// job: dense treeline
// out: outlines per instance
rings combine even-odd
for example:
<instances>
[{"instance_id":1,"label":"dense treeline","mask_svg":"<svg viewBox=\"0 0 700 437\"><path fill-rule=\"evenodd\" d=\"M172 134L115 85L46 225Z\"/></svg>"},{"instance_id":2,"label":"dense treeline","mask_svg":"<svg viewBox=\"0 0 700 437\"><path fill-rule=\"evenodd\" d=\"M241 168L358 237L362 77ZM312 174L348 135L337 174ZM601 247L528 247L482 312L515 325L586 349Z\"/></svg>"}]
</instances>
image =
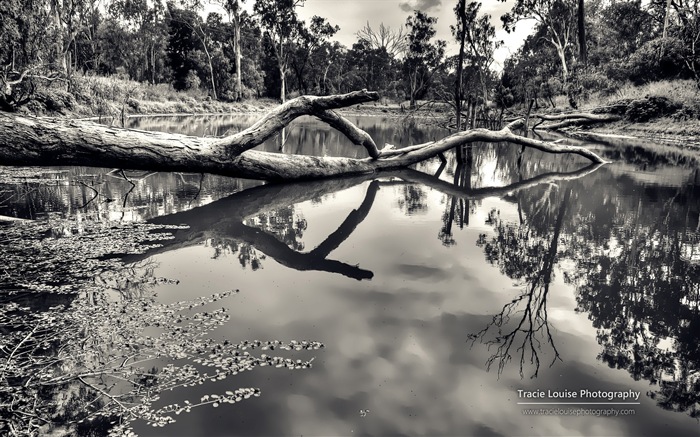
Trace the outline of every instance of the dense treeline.
<instances>
[{"instance_id":1,"label":"dense treeline","mask_svg":"<svg viewBox=\"0 0 700 437\"><path fill-rule=\"evenodd\" d=\"M537 23L533 34L528 37L522 47L505 64L501 83L497 90L496 100L507 105L514 102L547 101L554 105L553 96L565 93L572 108L595 92L612 95L625 84L640 85L667 79L691 79L700 85L700 55L698 43L700 39L700 0L653 0L643 4L641 0L618 1L612 0L518 0L512 11L501 18L507 31L523 18L534 18Z\"/></svg>"},{"instance_id":2,"label":"dense treeline","mask_svg":"<svg viewBox=\"0 0 700 437\"><path fill-rule=\"evenodd\" d=\"M341 93L363 88L381 90L387 98L402 98L408 95L414 100L428 96L434 74L443 68L444 42L433 42L435 19L417 11L407 19L405 29L390 29L382 25L376 30L369 25L358 32L357 42L349 49L330 39L340 29L322 17L314 16L308 23L298 19L297 10L303 3L298 0L257 0L251 14L236 0L213 0L209 3L153 0L10 0L0 5L1 27L0 56L2 93L0 103L4 109L13 109L28 101L38 86L43 87L48 83L70 90L75 78L88 75L117 76L151 84L169 84L177 90L204 89L214 100L237 100L256 97L276 97L284 99L296 94L318 94ZM222 12L203 13L217 5Z\"/></svg>"},{"instance_id":3,"label":"dense treeline","mask_svg":"<svg viewBox=\"0 0 700 437\"><path fill-rule=\"evenodd\" d=\"M494 71L494 52L499 44L489 16L480 12L481 3L457 0L452 33L460 52L448 57L445 41L436 40L436 19L418 10L407 16L404 27L396 28L366 26L356 32L357 40L349 49L332 39L339 28L328 18L316 16L305 22L297 14L304 0L256 0L250 8L243 8L243 0L186 0L178 2L159 0L4 0L0 5L0 109L13 110L37 98L38 90L53 89L76 94L84 77L110 76L153 85L165 84L177 90L201 90L214 100L229 101L270 96L282 100L300 94L328 95L365 88L379 91L386 100L407 101L412 108L421 100L441 101L453 106L460 127L464 109L473 122L475 109L524 103L557 105L554 97L565 94L572 108L593 92L612 93L625 83L642 84L663 79L684 78L700 82L700 22L697 17L700 0L654 0L643 5L641 0L515 0L511 11L500 18L508 32L525 19L534 19L537 24L523 46L506 61L501 74Z\"/></svg>"}]
</instances>

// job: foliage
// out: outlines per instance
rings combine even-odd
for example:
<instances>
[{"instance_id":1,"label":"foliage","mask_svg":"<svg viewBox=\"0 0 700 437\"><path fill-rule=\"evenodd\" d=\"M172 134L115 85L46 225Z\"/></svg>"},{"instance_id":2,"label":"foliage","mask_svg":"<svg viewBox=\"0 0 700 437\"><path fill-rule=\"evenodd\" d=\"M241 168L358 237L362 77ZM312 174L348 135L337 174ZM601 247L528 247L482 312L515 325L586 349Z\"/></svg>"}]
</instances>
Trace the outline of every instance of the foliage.
<instances>
[{"instance_id":1,"label":"foliage","mask_svg":"<svg viewBox=\"0 0 700 437\"><path fill-rule=\"evenodd\" d=\"M645 43L635 52L630 57L626 68L629 79L636 84L641 84L664 79L670 79L678 77L683 71L677 67L683 64L683 44L679 39L673 38L658 38Z\"/></svg>"},{"instance_id":2,"label":"foliage","mask_svg":"<svg viewBox=\"0 0 700 437\"><path fill-rule=\"evenodd\" d=\"M655 118L673 114L681 107L681 105L665 97L652 96L644 99L634 100L629 103L625 114L627 119L634 122L645 122Z\"/></svg>"},{"instance_id":3,"label":"foliage","mask_svg":"<svg viewBox=\"0 0 700 437\"><path fill-rule=\"evenodd\" d=\"M411 107L415 109L417 99L423 98L427 92L432 82L434 74L442 68L446 42L441 40L430 42L436 33L435 26L437 19L417 10L406 20L408 48L404 65L404 75Z\"/></svg>"},{"instance_id":4,"label":"foliage","mask_svg":"<svg viewBox=\"0 0 700 437\"><path fill-rule=\"evenodd\" d=\"M575 13L578 5L572 0L517 0L510 11L501 17L505 31L513 31L517 22L526 19L533 19L538 23L540 30L544 33L543 40L551 44L555 49L561 65L562 82L566 83L569 75L570 49L577 24L576 25Z\"/></svg>"}]
</instances>

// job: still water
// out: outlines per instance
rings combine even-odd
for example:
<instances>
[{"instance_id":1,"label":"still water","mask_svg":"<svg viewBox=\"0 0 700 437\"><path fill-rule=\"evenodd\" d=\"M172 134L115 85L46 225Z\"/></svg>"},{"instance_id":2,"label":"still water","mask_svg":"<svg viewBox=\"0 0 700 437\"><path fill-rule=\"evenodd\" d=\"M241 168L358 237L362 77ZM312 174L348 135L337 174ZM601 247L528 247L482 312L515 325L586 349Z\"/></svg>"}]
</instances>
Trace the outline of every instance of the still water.
<instances>
[{"instance_id":1,"label":"still water","mask_svg":"<svg viewBox=\"0 0 700 437\"><path fill-rule=\"evenodd\" d=\"M324 348L284 352L288 358L314 361L309 369L261 367L218 381L162 393L158 403L167 404L243 387L259 387L261 395L233 405L203 406L176 417L177 423L155 429L139 419L133 429L141 436L327 435L522 435L651 436L700 434L700 212L700 164L692 154L671 148L602 144L588 144L613 162L596 169L578 156L553 156L507 144L473 144L462 163L452 154L444 166L437 160L420 164L416 169L326 181L265 185L259 182L196 174L155 174L66 167L53 174L53 184L34 185L25 178L0 186L0 215L40 220L58 214L86 219L188 226L158 247L122 258L134 269L145 269L154 280L138 291L157 296L158 303L169 304L235 288L240 291L215 303L228 309L229 320L209 335L218 341L303 340L322 342ZM316 121L306 119L295 122L285 135L263 146L264 150L321 155L362 157L364 152ZM254 119L228 117L134 118L132 127L218 136L250 124ZM416 144L442 137L446 132L376 117L352 118L381 144ZM128 296L128 281L111 287ZM156 370L168 363L156 360Z\"/></svg>"}]
</instances>

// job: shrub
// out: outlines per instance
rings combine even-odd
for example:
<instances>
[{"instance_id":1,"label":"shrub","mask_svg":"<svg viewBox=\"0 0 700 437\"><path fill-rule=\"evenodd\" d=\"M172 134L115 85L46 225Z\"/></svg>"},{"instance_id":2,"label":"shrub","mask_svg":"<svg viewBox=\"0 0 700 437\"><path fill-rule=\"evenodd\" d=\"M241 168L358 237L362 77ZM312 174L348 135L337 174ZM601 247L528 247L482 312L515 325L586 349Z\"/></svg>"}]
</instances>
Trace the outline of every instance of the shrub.
<instances>
[{"instance_id":1,"label":"shrub","mask_svg":"<svg viewBox=\"0 0 700 437\"><path fill-rule=\"evenodd\" d=\"M632 99L621 99L607 105L607 106L596 108L591 112L596 113L601 113L619 115L624 115L627 111L628 107L632 101Z\"/></svg>"},{"instance_id":2,"label":"shrub","mask_svg":"<svg viewBox=\"0 0 700 437\"><path fill-rule=\"evenodd\" d=\"M670 115L681 109L681 105L665 97L657 96L651 96L643 99L635 100L629 103L625 115L630 121L637 122L645 122L655 118Z\"/></svg>"},{"instance_id":3,"label":"shrub","mask_svg":"<svg viewBox=\"0 0 700 437\"><path fill-rule=\"evenodd\" d=\"M195 71L191 70L190 70L185 78L184 83L185 81L185 89L188 90L192 90L192 89L196 90L200 88L201 82L200 78L198 76Z\"/></svg>"},{"instance_id":4,"label":"shrub","mask_svg":"<svg viewBox=\"0 0 700 437\"><path fill-rule=\"evenodd\" d=\"M76 105L76 101L72 94L62 90L52 89L47 89L36 93L35 100L41 102L48 111L60 111L73 109Z\"/></svg>"},{"instance_id":5,"label":"shrub","mask_svg":"<svg viewBox=\"0 0 700 437\"><path fill-rule=\"evenodd\" d=\"M684 65L683 58L684 47L682 41L676 38L657 38L646 43L631 56L627 64L629 79L637 85L660 80L680 77L684 70L678 67ZM661 57L659 55L663 53Z\"/></svg>"},{"instance_id":6,"label":"shrub","mask_svg":"<svg viewBox=\"0 0 700 437\"><path fill-rule=\"evenodd\" d=\"M132 110L136 112L140 112L141 105L140 101L132 97L129 97L126 101L126 103Z\"/></svg>"}]
</instances>

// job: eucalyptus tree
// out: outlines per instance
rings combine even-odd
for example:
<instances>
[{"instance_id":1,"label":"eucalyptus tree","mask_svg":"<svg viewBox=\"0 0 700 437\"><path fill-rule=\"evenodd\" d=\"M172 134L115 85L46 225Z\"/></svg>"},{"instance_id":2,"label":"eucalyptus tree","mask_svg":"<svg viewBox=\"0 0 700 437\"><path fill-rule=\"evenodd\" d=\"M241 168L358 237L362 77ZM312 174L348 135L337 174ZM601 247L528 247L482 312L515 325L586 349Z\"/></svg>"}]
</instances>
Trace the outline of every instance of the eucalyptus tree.
<instances>
[{"instance_id":1,"label":"eucalyptus tree","mask_svg":"<svg viewBox=\"0 0 700 437\"><path fill-rule=\"evenodd\" d=\"M35 87L35 81L41 77L49 77L49 61L53 54L51 48L54 35L51 27L52 19L49 13L44 0L9 0L0 2L0 110L13 110L29 101Z\"/></svg>"},{"instance_id":2,"label":"eucalyptus tree","mask_svg":"<svg viewBox=\"0 0 700 437\"><path fill-rule=\"evenodd\" d=\"M338 25L332 26L325 18L314 15L308 27L302 21L299 26L293 55L291 58L291 66L296 76L300 92L308 95L307 70L309 66L314 67L314 65L310 65L313 55L327 43L329 38L333 36L340 29ZM316 61L321 61L323 65L330 61L316 58ZM327 45L324 49L328 49Z\"/></svg>"},{"instance_id":3,"label":"eucalyptus tree","mask_svg":"<svg viewBox=\"0 0 700 437\"><path fill-rule=\"evenodd\" d=\"M184 4L184 8L180 9L172 3L168 3L167 14L167 18L170 24L171 43L173 40L173 29L176 29L176 33L182 36L189 34L189 40L192 37L200 43L197 49L201 48L206 60L212 96L217 101L218 97L214 68L214 59L216 47L218 43L215 36L216 28L216 24L221 22L221 18L219 14L215 13L210 13L205 21L201 17L199 13L205 5L198 0L194 0L193 2ZM189 42L189 51L194 52L195 45Z\"/></svg>"},{"instance_id":4,"label":"eucalyptus tree","mask_svg":"<svg viewBox=\"0 0 700 437\"><path fill-rule=\"evenodd\" d=\"M148 2L144 0L113 0L108 9L112 19L110 24L122 30L118 33L124 39L118 40L112 39L107 41L102 50L107 52L119 49L119 54L123 61L128 63L130 78L140 81L147 80L154 85L163 76L164 58L167 41L166 6L162 1L158 0Z\"/></svg>"},{"instance_id":5,"label":"eucalyptus tree","mask_svg":"<svg viewBox=\"0 0 700 437\"><path fill-rule=\"evenodd\" d=\"M245 0L216 0L224 9L227 12L229 20L233 27L234 34L233 43L233 49L235 53L236 82L235 97L236 101L240 101L242 97L242 72L241 63L242 59L241 36L241 15L243 11L242 7L242 3L245 3Z\"/></svg>"},{"instance_id":6,"label":"eucalyptus tree","mask_svg":"<svg viewBox=\"0 0 700 437\"><path fill-rule=\"evenodd\" d=\"M407 18L406 25L408 32L407 36L408 48L404 62L404 70L410 101L411 108L416 108L416 100L425 94L430 86L434 75L443 65L443 59L446 45L445 41L439 40L435 42L430 42L436 33L435 26L437 19L417 10Z\"/></svg>"},{"instance_id":7,"label":"eucalyptus tree","mask_svg":"<svg viewBox=\"0 0 700 437\"><path fill-rule=\"evenodd\" d=\"M471 2L467 4L465 0L460 0L454 10L457 17L457 26L451 26L452 33L460 44L460 48L456 66L457 72L455 86L455 100L457 116L457 128L460 129L461 110L463 98L463 79L462 74L465 61L477 68L481 90L484 105L488 100L488 80L491 75L490 67L493 62L494 50L500 44L495 39L495 29L490 23L490 16L486 14L479 15L481 3L477 2Z\"/></svg>"},{"instance_id":8,"label":"eucalyptus tree","mask_svg":"<svg viewBox=\"0 0 700 437\"><path fill-rule=\"evenodd\" d=\"M546 30L546 40L554 46L560 61L562 69L562 81L566 85L569 74L569 64L567 60L567 52L576 34L576 20L577 0L517 0L512 9L501 17L504 28L507 32L512 32L518 22L528 19L533 19Z\"/></svg>"},{"instance_id":9,"label":"eucalyptus tree","mask_svg":"<svg viewBox=\"0 0 700 437\"><path fill-rule=\"evenodd\" d=\"M390 82L393 78L394 64L390 55L384 48L373 48L367 40L359 39L347 53L346 60L348 65L346 77L349 83L351 88L362 88L380 90L386 90L389 86Z\"/></svg>"},{"instance_id":10,"label":"eucalyptus tree","mask_svg":"<svg viewBox=\"0 0 700 437\"><path fill-rule=\"evenodd\" d=\"M303 5L304 0L257 0L254 6L254 11L258 17L260 24L271 44L276 59L281 82L280 89L280 99L283 103L286 99L286 77L289 67L289 60L294 38L299 34L301 23L296 12L296 7Z\"/></svg>"}]
</instances>

